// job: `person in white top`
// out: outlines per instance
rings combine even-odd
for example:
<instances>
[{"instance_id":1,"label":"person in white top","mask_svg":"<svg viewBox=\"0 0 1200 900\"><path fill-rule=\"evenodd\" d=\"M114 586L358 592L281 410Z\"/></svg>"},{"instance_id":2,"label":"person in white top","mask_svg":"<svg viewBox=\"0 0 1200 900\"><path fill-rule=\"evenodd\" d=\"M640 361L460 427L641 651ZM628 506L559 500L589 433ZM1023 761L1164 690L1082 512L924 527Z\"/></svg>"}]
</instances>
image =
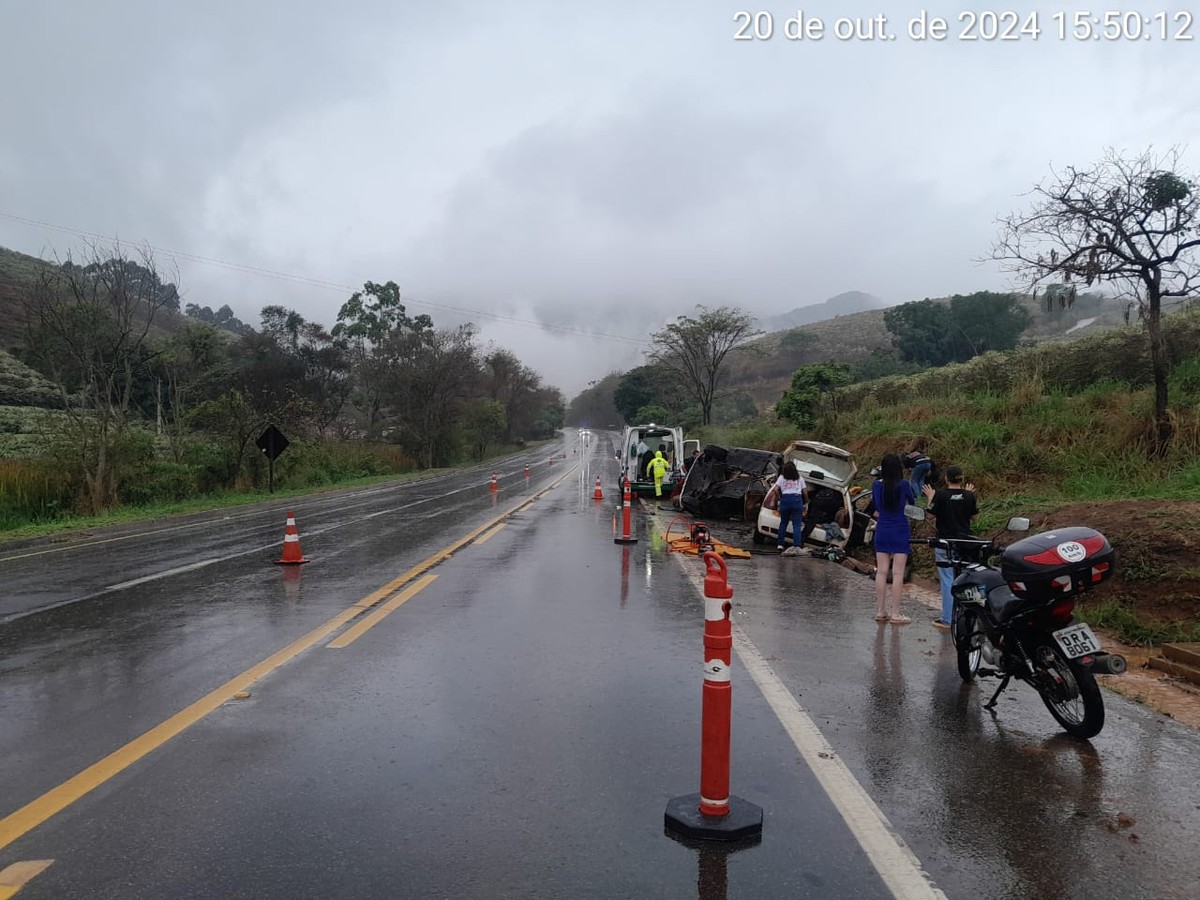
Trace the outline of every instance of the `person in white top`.
<instances>
[{"instance_id":1,"label":"person in white top","mask_svg":"<svg viewBox=\"0 0 1200 900\"><path fill-rule=\"evenodd\" d=\"M786 547L788 524L792 524L792 546L799 546L803 541L802 532L802 520L807 490L806 482L799 474L794 461L788 460L784 465L782 472L764 499L764 504L768 504L774 495L778 494L780 519L777 543L777 549L782 552Z\"/></svg>"}]
</instances>

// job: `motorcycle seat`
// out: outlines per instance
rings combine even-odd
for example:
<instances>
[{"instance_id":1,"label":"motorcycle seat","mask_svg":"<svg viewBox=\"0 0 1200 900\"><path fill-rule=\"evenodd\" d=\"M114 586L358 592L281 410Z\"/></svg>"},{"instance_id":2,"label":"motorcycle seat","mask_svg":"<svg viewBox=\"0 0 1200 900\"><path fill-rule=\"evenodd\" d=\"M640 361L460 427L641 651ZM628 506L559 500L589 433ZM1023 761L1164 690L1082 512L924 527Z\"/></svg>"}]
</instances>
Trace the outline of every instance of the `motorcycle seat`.
<instances>
[{"instance_id":1,"label":"motorcycle seat","mask_svg":"<svg viewBox=\"0 0 1200 900\"><path fill-rule=\"evenodd\" d=\"M1016 597L1006 583L994 587L988 592L986 602L989 613L999 623L1003 623L1013 616L1023 604L1022 600Z\"/></svg>"}]
</instances>

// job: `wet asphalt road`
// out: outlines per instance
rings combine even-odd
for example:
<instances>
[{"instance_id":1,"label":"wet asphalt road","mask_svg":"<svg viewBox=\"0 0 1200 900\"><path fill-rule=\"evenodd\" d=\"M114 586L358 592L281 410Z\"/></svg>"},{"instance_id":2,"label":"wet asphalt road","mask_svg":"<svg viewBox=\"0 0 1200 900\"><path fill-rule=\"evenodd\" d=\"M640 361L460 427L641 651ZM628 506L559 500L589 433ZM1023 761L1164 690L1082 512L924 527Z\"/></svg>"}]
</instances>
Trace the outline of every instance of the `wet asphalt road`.
<instances>
[{"instance_id":1,"label":"wet asphalt road","mask_svg":"<svg viewBox=\"0 0 1200 900\"><path fill-rule=\"evenodd\" d=\"M698 790L701 603L691 580L701 563L667 552L660 536L672 514L643 504L637 511L639 543L626 549L612 543L614 462L603 435L577 455L570 433L554 466L547 450L498 464L501 492L487 491L489 470L94 535L91 541L0 550L0 868L22 860L55 860L20 891L19 897L886 897L892 894L739 658L734 658L733 792L764 808L763 840L748 847L688 846L664 835L661 816L669 798ZM874 624L870 581L826 562L761 555L729 563L739 641L761 654L946 897L1195 897L1200 794L1191 772L1200 744L1195 733L1107 692L1108 725L1090 745L1065 739L1031 690L1014 685L993 717L980 708L987 694L959 684L946 636L921 623L904 629ZM163 743L16 837L13 813L348 608L474 530L479 537L424 573L435 578L379 623L340 650L327 646L336 629ZM308 565L287 572L275 565L286 508L295 508ZM485 528L499 514L550 487L494 531ZM591 501L596 474L602 476L606 501Z\"/></svg>"}]
</instances>

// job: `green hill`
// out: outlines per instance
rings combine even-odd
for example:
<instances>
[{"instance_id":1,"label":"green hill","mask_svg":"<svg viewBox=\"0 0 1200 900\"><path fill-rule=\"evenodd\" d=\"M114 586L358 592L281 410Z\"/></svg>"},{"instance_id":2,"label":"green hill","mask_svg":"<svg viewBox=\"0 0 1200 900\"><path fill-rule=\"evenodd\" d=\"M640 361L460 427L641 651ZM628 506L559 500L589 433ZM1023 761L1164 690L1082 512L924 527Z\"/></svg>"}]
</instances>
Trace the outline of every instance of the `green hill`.
<instances>
[{"instance_id":1,"label":"green hill","mask_svg":"<svg viewBox=\"0 0 1200 900\"><path fill-rule=\"evenodd\" d=\"M730 354L724 388L749 393L761 409L774 404L782 392L789 387L792 373L802 365L824 362L860 364L869 359L874 351L892 349L892 337L884 322L885 309L869 309L808 324L798 328L767 333L746 347ZM1023 301L1034 322L1022 335L1023 346L1052 341L1073 341L1124 325L1124 304L1095 295L1082 295L1071 309L1047 312L1039 300L1026 296ZM940 298L938 302L948 302L948 298Z\"/></svg>"}]
</instances>

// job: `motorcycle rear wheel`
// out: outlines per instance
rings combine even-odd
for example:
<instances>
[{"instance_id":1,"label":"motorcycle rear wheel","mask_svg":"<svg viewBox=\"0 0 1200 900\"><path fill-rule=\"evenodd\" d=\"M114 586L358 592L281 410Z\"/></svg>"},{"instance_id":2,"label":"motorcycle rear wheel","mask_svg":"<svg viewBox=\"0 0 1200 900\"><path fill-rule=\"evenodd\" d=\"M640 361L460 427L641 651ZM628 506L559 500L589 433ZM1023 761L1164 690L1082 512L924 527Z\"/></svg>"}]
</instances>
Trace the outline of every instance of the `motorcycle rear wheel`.
<instances>
[{"instance_id":1,"label":"motorcycle rear wheel","mask_svg":"<svg viewBox=\"0 0 1200 900\"><path fill-rule=\"evenodd\" d=\"M975 610L956 608L952 629L952 637L956 648L957 666L960 676L964 682L974 681L981 659L980 643L983 639L982 633L977 629L978 614Z\"/></svg>"},{"instance_id":2,"label":"motorcycle rear wheel","mask_svg":"<svg viewBox=\"0 0 1200 900\"><path fill-rule=\"evenodd\" d=\"M1067 658L1055 642L1044 645L1053 654L1053 665L1045 668L1051 677L1057 675L1060 680L1054 687L1044 684L1035 685L1050 713L1069 735L1081 739L1090 739L1102 730L1105 720L1105 712L1101 692L1092 672L1076 661Z\"/></svg>"}]
</instances>

